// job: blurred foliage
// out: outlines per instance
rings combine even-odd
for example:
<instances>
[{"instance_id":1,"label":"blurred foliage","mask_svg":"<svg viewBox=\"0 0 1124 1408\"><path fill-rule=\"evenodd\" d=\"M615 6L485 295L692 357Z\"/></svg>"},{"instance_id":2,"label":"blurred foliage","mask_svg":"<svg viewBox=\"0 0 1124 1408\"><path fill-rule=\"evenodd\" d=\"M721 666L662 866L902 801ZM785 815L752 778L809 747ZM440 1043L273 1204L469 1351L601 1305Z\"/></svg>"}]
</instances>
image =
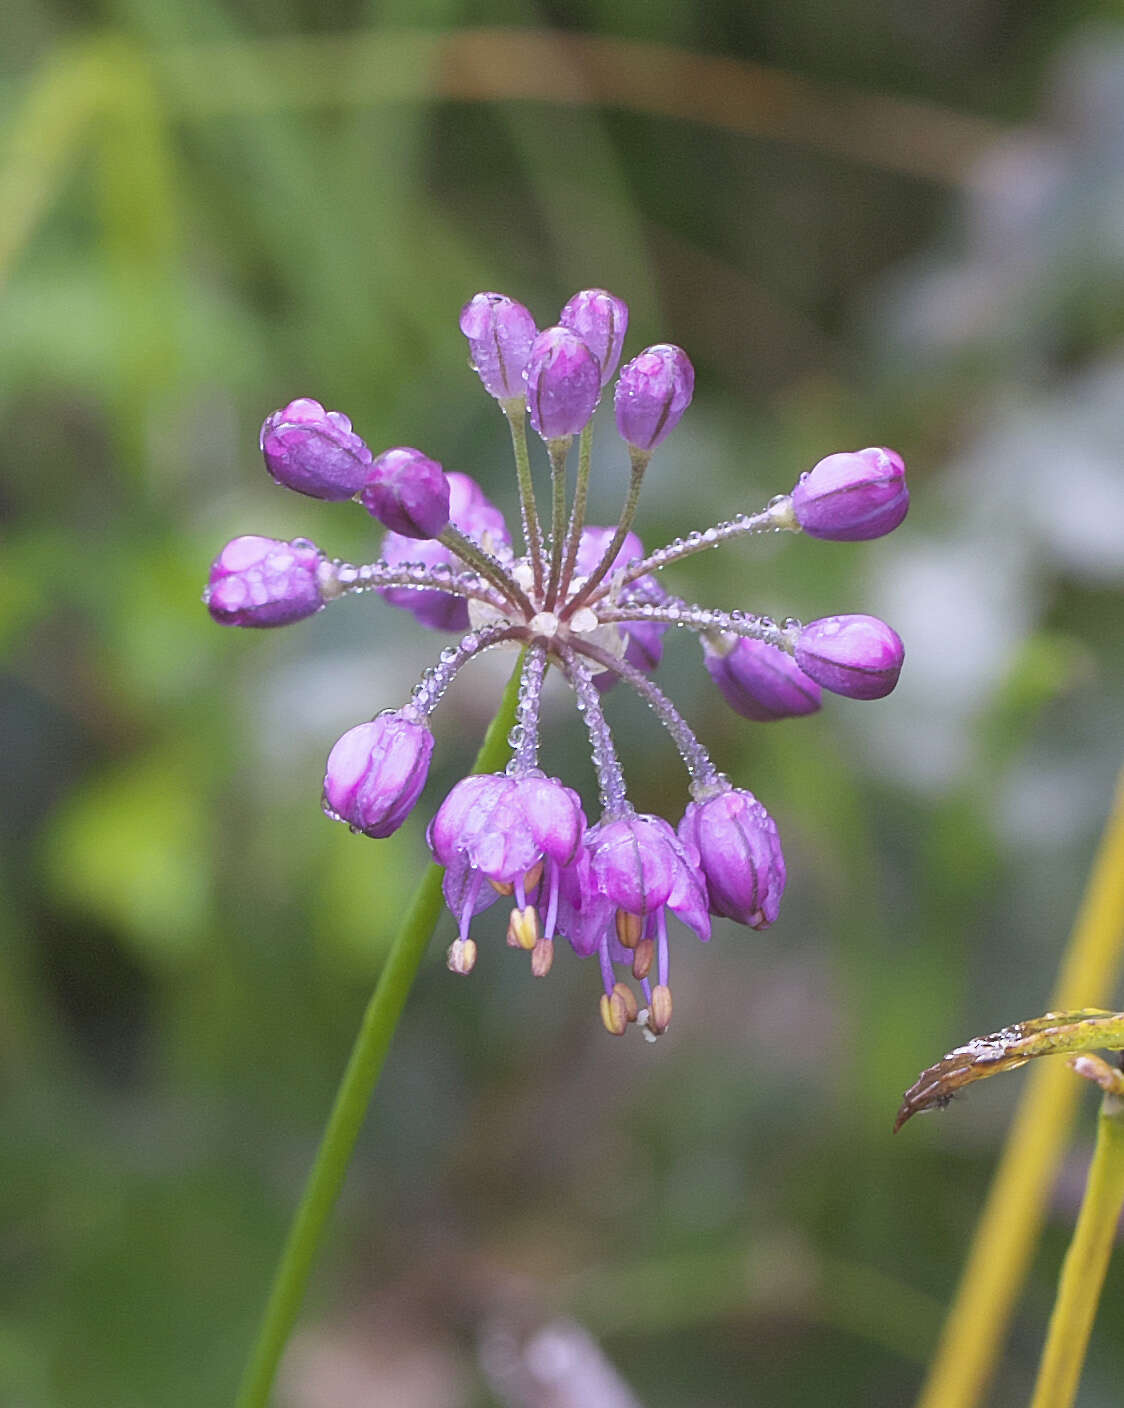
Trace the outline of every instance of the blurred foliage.
<instances>
[{"instance_id":1,"label":"blurred foliage","mask_svg":"<svg viewBox=\"0 0 1124 1408\"><path fill-rule=\"evenodd\" d=\"M765 935L720 929L707 950L679 938L675 1034L652 1050L603 1036L595 975L564 959L537 985L496 939L467 983L432 961L401 1028L290 1368L286 1403L493 1404L504 1391L484 1352L492 1328L575 1314L650 1408L740 1404L900 1405L912 1394L967 1242L1011 1099L1003 1081L889 1141L899 1094L937 1049L1043 1006L1120 758L1124 285L1124 35L1099 5L962 0L950 7L802 0L754 5L301 4L8 2L0 67L0 628L6 810L0 822L0 1054L6 1113L0 1143L0 1401L35 1408L227 1402L353 1029L424 850L422 812L393 840L370 844L324 822L316 805L324 753L344 727L401 698L438 644L374 601L351 602L278 635L218 631L197 601L210 557L234 533L304 534L353 561L375 554L364 515L280 494L261 473L254 441L262 415L300 393L346 409L371 444L417 443L513 505L502 424L467 369L455 313L476 288L507 289L546 319L577 286L607 284L633 304L632 348L666 337L686 345L699 371L696 407L651 468L638 526L649 545L762 502L831 449L889 441L911 464L914 510L890 543L734 548L678 569L687 596L775 613L884 610L907 638L908 668L895 697L789 724L753 727L727 714L686 639L671 641L662 680L725 767L778 817L791 869L785 914ZM1080 1183L1076 1150L993 1403L1024 1402ZM611 698L638 804L677 814L684 782L644 707ZM462 681L439 722L430 803L469 763L500 677L486 663ZM1124 1348L1096 1335L1082 1405L1117 1403ZM576 720L557 709L546 765L592 791ZM615 514L625 468L608 432L596 449L595 515ZM1103 1325L1124 1306L1124 1269L1113 1267Z\"/></svg>"}]
</instances>

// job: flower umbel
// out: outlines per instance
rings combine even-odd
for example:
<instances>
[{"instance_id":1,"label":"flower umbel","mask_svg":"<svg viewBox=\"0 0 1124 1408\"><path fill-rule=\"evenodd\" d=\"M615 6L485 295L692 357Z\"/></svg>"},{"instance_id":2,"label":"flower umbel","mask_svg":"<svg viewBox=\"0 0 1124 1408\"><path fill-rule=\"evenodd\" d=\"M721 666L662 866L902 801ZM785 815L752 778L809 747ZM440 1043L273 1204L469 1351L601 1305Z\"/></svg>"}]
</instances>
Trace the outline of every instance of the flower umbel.
<instances>
[{"instance_id":1,"label":"flower umbel","mask_svg":"<svg viewBox=\"0 0 1124 1408\"><path fill-rule=\"evenodd\" d=\"M585 523L593 414L620 360L629 309L615 294L592 288L574 295L542 334L526 307L499 293L477 293L460 313L473 367L509 422L516 462L522 546L517 555L502 514L469 476L445 470L421 450L396 446L373 456L346 416L301 397L265 419L260 442L270 475L289 488L324 499L354 498L387 528L379 560L360 566L330 559L305 539L235 538L216 558L204 599L219 623L263 628L299 620L345 594L374 591L430 628L459 633L400 707L350 729L330 750L324 782L324 811L370 837L388 836L406 820L424 788L434 742L428 720L462 666L491 648L507 645L524 651L511 758L504 773L474 775L455 784L429 825L428 844L445 873L443 891L458 928L447 957L451 970L468 974L476 964L475 917L502 898L508 902L507 944L526 953L538 978L550 971L557 942L599 962L603 1026L616 1036L635 1024L654 1040L672 1020L669 915L709 940L712 915L760 930L776 920L787 874L776 825L760 801L719 772L684 718L651 678L672 625L699 636L707 668L732 709L753 721L777 720L818 710L824 689L858 699L878 699L894 689L903 660L902 642L889 626L869 615L833 615L810 623L709 609L668 594L658 575L685 557L737 538L784 531L843 542L879 537L899 525L909 505L903 460L889 449L830 454L758 513L736 517L647 553L632 527L646 465L691 405L695 373L684 351L668 343L646 348L622 368L613 392L614 415L631 470L619 522L604 528ZM602 703L603 692L621 681L641 695L670 734L688 772L691 799L679 824L633 810ZM589 735L601 815L590 826L577 793L539 767L541 698L551 668L569 684ZM540 521L526 430L528 412L550 459L550 523ZM574 437L580 437L576 480L570 493L566 469Z\"/></svg>"}]
</instances>

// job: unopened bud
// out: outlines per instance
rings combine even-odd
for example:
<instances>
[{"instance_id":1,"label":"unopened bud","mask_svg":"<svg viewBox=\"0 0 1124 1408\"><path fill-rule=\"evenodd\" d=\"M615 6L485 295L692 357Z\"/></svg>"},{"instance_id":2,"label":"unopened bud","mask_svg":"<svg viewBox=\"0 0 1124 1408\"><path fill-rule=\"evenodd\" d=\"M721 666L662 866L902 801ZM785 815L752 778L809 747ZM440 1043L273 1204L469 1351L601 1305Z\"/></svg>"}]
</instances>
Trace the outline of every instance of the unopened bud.
<instances>
[{"instance_id":1,"label":"unopened bud","mask_svg":"<svg viewBox=\"0 0 1124 1408\"><path fill-rule=\"evenodd\" d=\"M538 939L531 953L531 967L532 975L537 978L545 977L552 967L554 955L554 945L552 940L546 939Z\"/></svg>"},{"instance_id":2,"label":"unopened bud","mask_svg":"<svg viewBox=\"0 0 1124 1408\"><path fill-rule=\"evenodd\" d=\"M447 966L450 971L463 975L469 974L475 966L477 955L477 946L474 940L457 938L450 946L447 952Z\"/></svg>"},{"instance_id":3,"label":"unopened bud","mask_svg":"<svg viewBox=\"0 0 1124 1408\"><path fill-rule=\"evenodd\" d=\"M670 989L666 985L660 984L653 989L649 1018L649 1025L652 1030L658 1033L664 1032L670 1024L672 1013L672 999Z\"/></svg>"},{"instance_id":4,"label":"unopened bud","mask_svg":"<svg viewBox=\"0 0 1124 1408\"><path fill-rule=\"evenodd\" d=\"M866 615L840 615L813 621L800 632L795 649L796 662L803 671L826 689L855 699L870 700L882 698L893 690L898 680L904 655L901 639L893 629L877 618Z\"/></svg>"},{"instance_id":5,"label":"unopened bud","mask_svg":"<svg viewBox=\"0 0 1124 1408\"><path fill-rule=\"evenodd\" d=\"M643 939L635 946L632 968L633 976L639 980L647 977L653 963L655 954L655 942L650 939Z\"/></svg>"},{"instance_id":6,"label":"unopened bud","mask_svg":"<svg viewBox=\"0 0 1124 1408\"><path fill-rule=\"evenodd\" d=\"M618 1036L623 1035L628 1025L627 1010L618 992L614 990L612 994L602 994L600 1001L600 1012L603 1023L606 1029L610 1034Z\"/></svg>"},{"instance_id":7,"label":"unopened bud","mask_svg":"<svg viewBox=\"0 0 1124 1408\"><path fill-rule=\"evenodd\" d=\"M625 948L634 949L641 940L643 935L644 921L642 917L618 908L615 918L616 933L619 941Z\"/></svg>"}]
</instances>

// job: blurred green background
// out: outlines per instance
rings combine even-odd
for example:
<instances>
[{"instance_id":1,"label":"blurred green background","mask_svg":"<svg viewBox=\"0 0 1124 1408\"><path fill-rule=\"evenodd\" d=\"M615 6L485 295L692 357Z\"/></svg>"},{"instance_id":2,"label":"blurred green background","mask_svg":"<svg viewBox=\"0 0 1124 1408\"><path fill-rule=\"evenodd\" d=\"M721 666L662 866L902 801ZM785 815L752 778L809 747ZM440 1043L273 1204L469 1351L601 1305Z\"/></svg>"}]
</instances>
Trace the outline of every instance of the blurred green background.
<instances>
[{"instance_id":1,"label":"blurred green background","mask_svg":"<svg viewBox=\"0 0 1124 1408\"><path fill-rule=\"evenodd\" d=\"M514 490L502 421L468 369L455 315L477 288L509 291L546 323L575 288L605 284L632 303L631 353L654 339L681 342L698 368L697 402L651 468L637 526L649 545L762 503L828 451L888 442L910 463L914 507L886 542L742 544L675 569L674 589L711 604L787 614L878 611L899 627L909 652L900 690L871 706L833 700L811 720L752 726L726 711L688 638L670 639L661 679L733 779L757 792L780 823L790 885L780 923L763 935L719 925L709 948L679 934L674 1032L656 1047L603 1034L593 969L561 954L548 981L533 982L496 929L469 981L444 971L441 930L397 1038L278 1396L286 1408L874 1406L909 1403L941 1321L1021 1076L985 1084L941 1116L889 1133L900 1092L949 1045L1043 1009L1120 762L1124 658L1124 20L1115 4L787 0L689 5L220 0L7 0L0 51L0 694L4 722L0 934L0 1403L17 1408L171 1408L229 1403L279 1246L364 1003L425 852L423 821L471 759L503 673L493 658L466 672L437 721L438 753L423 806L391 841L357 840L319 814L321 764L339 732L402 697L443 641L370 598L275 634L218 630L198 602L210 558L231 535L305 535L352 561L378 554L365 514L281 493L262 472L255 439L263 415L300 394L346 410L374 448L407 442L476 477L511 516ZM1091 1095L991 1402L1025 1402L1092 1136ZM645 709L616 694L608 700L638 804L676 816L687 799L679 762ZM1113 1267L1083 1389L1082 1408L1119 1404L1124 1266ZM557 697L544 762L594 798L580 729ZM626 470L604 409L593 516L615 517Z\"/></svg>"}]
</instances>

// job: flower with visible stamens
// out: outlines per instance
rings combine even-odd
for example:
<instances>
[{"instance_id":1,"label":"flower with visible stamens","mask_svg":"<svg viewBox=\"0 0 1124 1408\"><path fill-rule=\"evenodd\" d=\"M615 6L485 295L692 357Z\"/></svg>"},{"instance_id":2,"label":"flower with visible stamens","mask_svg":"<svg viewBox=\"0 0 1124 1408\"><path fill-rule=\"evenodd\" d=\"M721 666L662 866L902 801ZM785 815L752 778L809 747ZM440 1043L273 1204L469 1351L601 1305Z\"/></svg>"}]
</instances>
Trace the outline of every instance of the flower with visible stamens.
<instances>
[{"instance_id":1,"label":"flower with visible stamens","mask_svg":"<svg viewBox=\"0 0 1124 1408\"><path fill-rule=\"evenodd\" d=\"M886 624L866 616L827 617L809 624L702 606L668 594L656 574L697 552L780 530L845 541L878 536L897 525L908 501L901 458L884 449L829 456L764 508L677 538L648 555L631 529L646 465L689 405L695 377L685 353L668 343L648 348L621 370L613 396L617 425L628 446L629 480L618 522L611 528L585 526L594 407L620 356L628 308L603 289L577 293L540 338L529 310L500 294L479 294L462 310L461 323L482 381L509 421L524 543L515 551L502 516L475 482L404 446L373 458L347 418L305 397L268 417L261 436L267 466L282 484L322 498L356 497L386 525L382 560L359 565L326 559L312 543L246 536L226 546L213 568L204 600L216 620L239 626L275 626L313 613L340 596L376 592L432 627L463 632L424 673L403 708L351 729L331 751L323 784L328 814L376 837L399 827L421 794L433 745L427 721L466 662L500 645L524 651L507 772L468 779L453 787L427 832L458 929L447 958L453 971L470 972L478 956L471 918L505 894L507 943L528 953L535 977L550 971L557 936L602 968L602 1022L615 1035L635 1024L653 1039L671 1022L667 911L707 938L711 913L762 929L776 918L786 878L776 827L753 795L723 777L681 713L650 677L671 625L700 635L708 669L734 708L750 718L774 718L809 712L821 703L821 687L857 698L879 698L894 687L902 661L901 641ZM618 680L639 695L669 734L687 770L692 798L676 832L663 818L634 813L600 691ZM546 672L561 670L586 725L603 815L589 830L576 793L538 768L540 703ZM551 480L549 531L539 519L526 421L528 395L533 425L546 440ZM566 471L571 437L581 431L573 498Z\"/></svg>"},{"instance_id":2,"label":"flower with visible stamens","mask_svg":"<svg viewBox=\"0 0 1124 1408\"><path fill-rule=\"evenodd\" d=\"M513 896L516 906L514 927L519 945L531 951L541 942L552 942L556 927L561 872L573 862L587 827L578 795L557 780L535 772L521 775L473 775L456 784L435 815L426 835L435 860L446 868L443 886L447 903L457 922L459 939L467 941L471 919L502 895Z\"/></svg>"}]
</instances>

